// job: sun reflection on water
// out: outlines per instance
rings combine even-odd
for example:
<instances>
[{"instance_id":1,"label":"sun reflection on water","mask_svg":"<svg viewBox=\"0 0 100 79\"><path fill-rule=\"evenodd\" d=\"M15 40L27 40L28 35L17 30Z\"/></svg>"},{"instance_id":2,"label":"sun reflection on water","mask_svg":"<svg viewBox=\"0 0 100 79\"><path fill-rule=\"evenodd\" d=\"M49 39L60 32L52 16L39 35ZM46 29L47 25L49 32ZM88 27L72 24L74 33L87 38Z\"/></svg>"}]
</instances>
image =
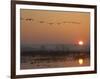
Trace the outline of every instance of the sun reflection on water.
<instances>
[{"instance_id":1,"label":"sun reflection on water","mask_svg":"<svg viewBox=\"0 0 100 79\"><path fill-rule=\"evenodd\" d=\"M81 58L80 57L78 61L81 66L84 62L85 61Z\"/></svg>"}]
</instances>

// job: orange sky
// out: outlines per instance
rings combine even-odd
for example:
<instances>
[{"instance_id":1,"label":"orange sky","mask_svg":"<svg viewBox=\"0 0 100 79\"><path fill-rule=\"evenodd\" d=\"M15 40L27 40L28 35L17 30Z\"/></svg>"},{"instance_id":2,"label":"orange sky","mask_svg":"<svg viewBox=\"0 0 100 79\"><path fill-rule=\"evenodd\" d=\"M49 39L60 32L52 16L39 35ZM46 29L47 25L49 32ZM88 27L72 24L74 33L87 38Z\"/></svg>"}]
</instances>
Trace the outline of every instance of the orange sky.
<instances>
[{"instance_id":1,"label":"orange sky","mask_svg":"<svg viewBox=\"0 0 100 79\"><path fill-rule=\"evenodd\" d=\"M21 20L22 18L21 23L21 42L24 43L41 44L50 44L48 43L53 44L75 44L80 40L81 40L86 44L88 43L90 38L89 37L90 32L89 28L90 24L90 13L74 12L54 11L49 11L35 10L31 10L21 9ZM31 21L27 20L27 18L31 18L33 20ZM42 22L44 23L41 23Z\"/></svg>"}]
</instances>

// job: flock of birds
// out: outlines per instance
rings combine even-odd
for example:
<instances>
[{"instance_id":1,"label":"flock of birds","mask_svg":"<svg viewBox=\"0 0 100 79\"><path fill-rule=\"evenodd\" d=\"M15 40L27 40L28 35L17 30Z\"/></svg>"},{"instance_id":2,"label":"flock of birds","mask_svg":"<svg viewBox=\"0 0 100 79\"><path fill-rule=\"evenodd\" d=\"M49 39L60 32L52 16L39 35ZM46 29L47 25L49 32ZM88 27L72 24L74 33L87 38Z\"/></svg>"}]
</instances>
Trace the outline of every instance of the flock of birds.
<instances>
[{"instance_id":1,"label":"flock of birds","mask_svg":"<svg viewBox=\"0 0 100 79\"><path fill-rule=\"evenodd\" d=\"M67 21L57 22L50 22L44 21L42 20L38 21L32 18L21 18L21 20L31 22L35 21L41 23L50 24L48 25L58 24L58 25L67 23L74 24L80 24L80 22L71 21Z\"/></svg>"}]
</instances>

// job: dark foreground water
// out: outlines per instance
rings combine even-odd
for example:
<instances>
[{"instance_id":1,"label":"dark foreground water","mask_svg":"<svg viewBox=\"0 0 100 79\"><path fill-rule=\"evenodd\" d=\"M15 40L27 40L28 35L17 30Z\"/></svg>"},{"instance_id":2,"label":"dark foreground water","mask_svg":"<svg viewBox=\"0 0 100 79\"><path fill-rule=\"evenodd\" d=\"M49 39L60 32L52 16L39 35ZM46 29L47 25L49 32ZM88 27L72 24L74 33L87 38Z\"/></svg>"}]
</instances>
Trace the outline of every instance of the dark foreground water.
<instances>
[{"instance_id":1,"label":"dark foreground water","mask_svg":"<svg viewBox=\"0 0 100 79\"><path fill-rule=\"evenodd\" d=\"M31 55L21 55L21 66L20 64L21 69L31 69L46 68L52 68L67 67L74 67L85 66L89 66L90 64L90 57L88 53L86 52L80 52L82 53L77 53L63 54L54 54L56 55L52 54L44 55L40 54L42 55L37 54L33 55L35 54Z\"/></svg>"}]
</instances>

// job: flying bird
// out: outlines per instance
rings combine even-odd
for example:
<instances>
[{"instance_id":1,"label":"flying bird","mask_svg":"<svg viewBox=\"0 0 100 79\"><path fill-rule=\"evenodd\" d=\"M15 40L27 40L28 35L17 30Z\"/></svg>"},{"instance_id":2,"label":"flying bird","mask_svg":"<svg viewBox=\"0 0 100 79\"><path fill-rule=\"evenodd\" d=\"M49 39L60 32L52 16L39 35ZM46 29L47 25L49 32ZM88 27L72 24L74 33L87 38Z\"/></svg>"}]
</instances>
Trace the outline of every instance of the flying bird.
<instances>
[{"instance_id":1,"label":"flying bird","mask_svg":"<svg viewBox=\"0 0 100 79\"><path fill-rule=\"evenodd\" d=\"M51 25L55 23L47 23Z\"/></svg>"},{"instance_id":2,"label":"flying bird","mask_svg":"<svg viewBox=\"0 0 100 79\"><path fill-rule=\"evenodd\" d=\"M44 21L39 21L40 23L44 23Z\"/></svg>"}]
</instances>

